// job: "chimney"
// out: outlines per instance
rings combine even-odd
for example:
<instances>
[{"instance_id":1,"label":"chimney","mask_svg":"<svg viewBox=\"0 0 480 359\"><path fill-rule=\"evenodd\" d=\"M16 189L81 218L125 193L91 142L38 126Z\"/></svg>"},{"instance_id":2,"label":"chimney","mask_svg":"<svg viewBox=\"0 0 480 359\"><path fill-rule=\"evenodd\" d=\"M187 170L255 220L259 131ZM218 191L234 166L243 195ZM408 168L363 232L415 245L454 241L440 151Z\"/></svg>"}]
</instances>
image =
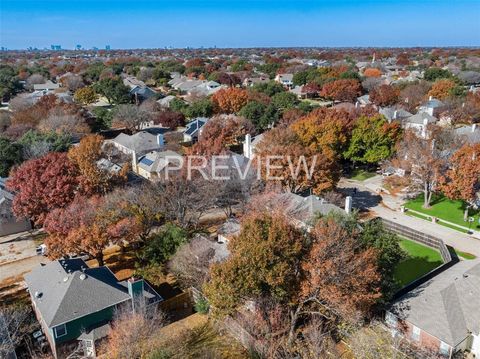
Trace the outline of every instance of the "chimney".
<instances>
[{"instance_id":1,"label":"chimney","mask_svg":"<svg viewBox=\"0 0 480 359\"><path fill-rule=\"evenodd\" d=\"M472 132L472 133L476 131L477 125L476 123L473 123L471 128Z\"/></svg>"},{"instance_id":2,"label":"chimney","mask_svg":"<svg viewBox=\"0 0 480 359\"><path fill-rule=\"evenodd\" d=\"M250 134L246 134L245 137L245 139L243 145L243 155L247 158L251 159L252 155L251 136Z\"/></svg>"},{"instance_id":3,"label":"chimney","mask_svg":"<svg viewBox=\"0 0 480 359\"><path fill-rule=\"evenodd\" d=\"M393 119L397 119L398 112L396 109L393 114Z\"/></svg>"},{"instance_id":4,"label":"chimney","mask_svg":"<svg viewBox=\"0 0 480 359\"><path fill-rule=\"evenodd\" d=\"M137 172L137 155L135 151L132 154L132 170L135 172Z\"/></svg>"},{"instance_id":5,"label":"chimney","mask_svg":"<svg viewBox=\"0 0 480 359\"><path fill-rule=\"evenodd\" d=\"M158 134L157 137L157 143L158 145L163 147L165 144L164 138L163 134Z\"/></svg>"},{"instance_id":6,"label":"chimney","mask_svg":"<svg viewBox=\"0 0 480 359\"><path fill-rule=\"evenodd\" d=\"M359 101L356 101L355 106L355 108L358 108L359 106Z\"/></svg>"},{"instance_id":7,"label":"chimney","mask_svg":"<svg viewBox=\"0 0 480 359\"><path fill-rule=\"evenodd\" d=\"M141 310L145 307L145 300L143 292L144 290L144 283L143 279L138 279L133 277L129 279L128 278L127 283L128 293L132 299L132 308L134 312Z\"/></svg>"},{"instance_id":8,"label":"chimney","mask_svg":"<svg viewBox=\"0 0 480 359\"><path fill-rule=\"evenodd\" d=\"M433 97L431 96L429 96L429 101L432 101Z\"/></svg>"},{"instance_id":9,"label":"chimney","mask_svg":"<svg viewBox=\"0 0 480 359\"><path fill-rule=\"evenodd\" d=\"M352 198L351 196L347 196L345 199L345 212L348 214L350 214L352 210Z\"/></svg>"}]
</instances>

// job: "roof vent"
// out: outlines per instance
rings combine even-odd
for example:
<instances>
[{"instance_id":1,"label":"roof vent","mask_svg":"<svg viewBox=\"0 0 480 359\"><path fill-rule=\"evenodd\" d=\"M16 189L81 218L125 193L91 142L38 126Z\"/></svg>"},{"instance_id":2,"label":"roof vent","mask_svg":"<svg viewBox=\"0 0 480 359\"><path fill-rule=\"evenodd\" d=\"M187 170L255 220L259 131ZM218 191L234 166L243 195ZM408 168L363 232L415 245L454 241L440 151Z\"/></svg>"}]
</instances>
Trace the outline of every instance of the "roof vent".
<instances>
[{"instance_id":1,"label":"roof vent","mask_svg":"<svg viewBox=\"0 0 480 359\"><path fill-rule=\"evenodd\" d=\"M63 282L67 282L69 278L67 277L69 276L67 276L63 278Z\"/></svg>"},{"instance_id":2,"label":"roof vent","mask_svg":"<svg viewBox=\"0 0 480 359\"><path fill-rule=\"evenodd\" d=\"M42 292L36 291L34 294L35 298L41 298L43 294Z\"/></svg>"},{"instance_id":3,"label":"roof vent","mask_svg":"<svg viewBox=\"0 0 480 359\"><path fill-rule=\"evenodd\" d=\"M85 280L87 278L86 274L82 273L79 278L82 280Z\"/></svg>"},{"instance_id":4,"label":"roof vent","mask_svg":"<svg viewBox=\"0 0 480 359\"><path fill-rule=\"evenodd\" d=\"M468 274L466 273L464 273L463 276L463 278L468 278Z\"/></svg>"}]
</instances>

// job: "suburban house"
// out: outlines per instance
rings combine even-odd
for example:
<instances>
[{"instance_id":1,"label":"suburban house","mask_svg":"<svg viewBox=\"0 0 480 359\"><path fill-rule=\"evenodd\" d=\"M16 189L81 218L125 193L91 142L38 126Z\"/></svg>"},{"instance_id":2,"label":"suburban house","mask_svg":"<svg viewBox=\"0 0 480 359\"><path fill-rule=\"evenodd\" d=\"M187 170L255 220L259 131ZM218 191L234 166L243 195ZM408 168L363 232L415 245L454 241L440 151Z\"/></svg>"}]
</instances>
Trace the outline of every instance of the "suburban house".
<instances>
[{"instance_id":1,"label":"suburban house","mask_svg":"<svg viewBox=\"0 0 480 359\"><path fill-rule=\"evenodd\" d=\"M190 95L204 96L208 96L212 95L218 91L223 88L226 88L226 86L222 85L217 82L213 81L206 81L194 87L187 91L187 94Z\"/></svg>"},{"instance_id":2,"label":"suburban house","mask_svg":"<svg viewBox=\"0 0 480 359\"><path fill-rule=\"evenodd\" d=\"M245 78L242 84L244 87L250 87L256 85L254 84L267 83L271 80L266 76L261 76L259 77L249 77Z\"/></svg>"},{"instance_id":3,"label":"suburban house","mask_svg":"<svg viewBox=\"0 0 480 359\"><path fill-rule=\"evenodd\" d=\"M14 196L11 192L7 191L5 185L6 179L0 177L0 236L4 236L30 230L32 227L30 221L24 218L22 219L17 219L13 213L12 209L12 205Z\"/></svg>"},{"instance_id":4,"label":"suburban house","mask_svg":"<svg viewBox=\"0 0 480 359\"><path fill-rule=\"evenodd\" d=\"M275 81L281 84L286 87L291 88L293 85L293 74L279 74L275 76Z\"/></svg>"},{"instance_id":5,"label":"suburban house","mask_svg":"<svg viewBox=\"0 0 480 359\"><path fill-rule=\"evenodd\" d=\"M427 138L427 129L429 125L438 123L438 119L426 112L420 112L403 120L402 123L404 129L412 129L416 131L421 138Z\"/></svg>"},{"instance_id":6,"label":"suburban house","mask_svg":"<svg viewBox=\"0 0 480 359\"><path fill-rule=\"evenodd\" d=\"M133 97L136 103L140 103L155 96L157 92L147 86L143 87L137 86L133 88L130 91L131 96Z\"/></svg>"},{"instance_id":7,"label":"suburban house","mask_svg":"<svg viewBox=\"0 0 480 359\"><path fill-rule=\"evenodd\" d=\"M172 95L169 95L156 101L160 106L167 108L170 106L170 102L176 98L176 97Z\"/></svg>"},{"instance_id":8,"label":"suburban house","mask_svg":"<svg viewBox=\"0 0 480 359\"><path fill-rule=\"evenodd\" d=\"M480 260L462 260L394 301L391 307L386 313L386 323L391 329L393 334L399 334L405 336L409 341L418 346L432 350L445 356L451 358L456 351L465 350L470 351L476 357L480 357Z\"/></svg>"},{"instance_id":9,"label":"suburban house","mask_svg":"<svg viewBox=\"0 0 480 359\"><path fill-rule=\"evenodd\" d=\"M419 112L425 112L432 116L438 117L440 113L444 110L445 106L443 102L439 100L435 99L434 99L430 96L429 100L425 103L420 106L419 108Z\"/></svg>"},{"instance_id":10,"label":"suburban house","mask_svg":"<svg viewBox=\"0 0 480 359\"><path fill-rule=\"evenodd\" d=\"M332 212L345 213L345 211L349 212L351 209L351 197L347 197L346 202L346 208L345 210L333 204L329 203L325 200L314 195L310 195L305 197L289 192L276 195L273 200L275 203L280 204L280 207L284 210L286 215L292 219L292 222L300 227L309 228L312 224L312 223L318 215L323 216L327 215Z\"/></svg>"},{"instance_id":11,"label":"suburban house","mask_svg":"<svg viewBox=\"0 0 480 359\"><path fill-rule=\"evenodd\" d=\"M463 126L458 128L454 130L455 134L462 137L466 139L466 141L472 144L480 143L480 126L477 125L479 124L473 124L469 126Z\"/></svg>"},{"instance_id":12,"label":"suburban house","mask_svg":"<svg viewBox=\"0 0 480 359\"><path fill-rule=\"evenodd\" d=\"M128 155L132 155L135 154L139 156L151 151L158 150L162 150L164 146L164 138L163 133L153 134L148 131L140 131L132 135L122 133L110 141L119 151Z\"/></svg>"},{"instance_id":13,"label":"suburban house","mask_svg":"<svg viewBox=\"0 0 480 359\"><path fill-rule=\"evenodd\" d=\"M198 117L186 125L186 129L184 131L184 142L196 141L201 133L202 127L207 123L209 119L204 117Z\"/></svg>"},{"instance_id":14,"label":"suburban house","mask_svg":"<svg viewBox=\"0 0 480 359\"><path fill-rule=\"evenodd\" d=\"M389 122L397 121L401 122L406 119L414 115L407 111L400 108L390 107L382 107L379 109L379 113L383 115Z\"/></svg>"},{"instance_id":15,"label":"suburban house","mask_svg":"<svg viewBox=\"0 0 480 359\"><path fill-rule=\"evenodd\" d=\"M52 91L57 89L60 88L60 85L52 82L53 81L48 80L43 84L34 84L33 86L33 90L36 91Z\"/></svg>"},{"instance_id":16,"label":"suburban house","mask_svg":"<svg viewBox=\"0 0 480 359\"><path fill-rule=\"evenodd\" d=\"M181 155L176 152L172 151L164 151L160 152L156 151L152 151L138 159L138 162L132 162L132 170L139 175L149 180L154 180L160 178L160 176L165 170L168 166L173 166L173 168L177 168L181 167L183 160ZM133 161L137 160L135 157Z\"/></svg>"},{"instance_id":17,"label":"suburban house","mask_svg":"<svg viewBox=\"0 0 480 359\"><path fill-rule=\"evenodd\" d=\"M75 258L73 259L62 259L43 264L33 270L24 277L26 282L36 316L49 343L55 358L64 358L81 345L85 357L95 357L98 341L108 335L110 324L117 310L132 311L147 310L164 299L147 283L142 279L131 279L124 281L119 281L107 266L89 268L83 259Z\"/></svg>"}]
</instances>

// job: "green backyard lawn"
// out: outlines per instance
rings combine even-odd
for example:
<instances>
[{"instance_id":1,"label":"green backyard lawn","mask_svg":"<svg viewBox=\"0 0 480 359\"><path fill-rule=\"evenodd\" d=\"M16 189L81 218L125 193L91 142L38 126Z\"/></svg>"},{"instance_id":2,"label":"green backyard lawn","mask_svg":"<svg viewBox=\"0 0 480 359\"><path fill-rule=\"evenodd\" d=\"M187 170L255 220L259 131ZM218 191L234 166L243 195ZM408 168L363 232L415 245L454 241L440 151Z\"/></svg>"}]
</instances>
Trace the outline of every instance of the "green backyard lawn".
<instances>
[{"instance_id":1,"label":"green backyard lawn","mask_svg":"<svg viewBox=\"0 0 480 359\"><path fill-rule=\"evenodd\" d=\"M464 216L465 204L461 201L450 200L443 196L434 196L432 200L432 205L430 209L423 208L423 195L420 196L405 203L405 207L432 216L469 228L469 223L463 220ZM474 211L472 208L469 212L469 216L473 217L474 221L471 226L471 230L480 230L479 217L479 211ZM456 227L450 226L452 228L457 229Z\"/></svg>"},{"instance_id":2,"label":"green backyard lawn","mask_svg":"<svg viewBox=\"0 0 480 359\"><path fill-rule=\"evenodd\" d=\"M375 176L375 173L366 171L362 169L355 169L351 175L350 179L359 181L363 181L370 178Z\"/></svg>"},{"instance_id":3,"label":"green backyard lawn","mask_svg":"<svg viewBox=\"0 0 480 359\"><path fill-rule=\"evenodd\" d=\"M401 239L400 244L401 248L408 253L408 257L395 268L395 279L399 282L401 286L404 286L439 266L443 263L440 253L436 250L413 241L405 239Z\"/></svg>"}]
</instances>

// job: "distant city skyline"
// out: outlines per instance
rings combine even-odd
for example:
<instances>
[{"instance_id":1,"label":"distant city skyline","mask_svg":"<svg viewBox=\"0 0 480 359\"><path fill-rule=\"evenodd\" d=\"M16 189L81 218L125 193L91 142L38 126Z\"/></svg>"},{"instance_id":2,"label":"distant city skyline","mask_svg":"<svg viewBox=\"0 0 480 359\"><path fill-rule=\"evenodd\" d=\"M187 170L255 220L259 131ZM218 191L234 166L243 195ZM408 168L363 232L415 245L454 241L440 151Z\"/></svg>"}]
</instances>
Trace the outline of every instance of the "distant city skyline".
<instances>
[{"instance_id":1,"label":"distant city skyline","mask_svg":"<svg viewBox=\"0 0 480 359\"><path fill-rule=\"evenodd\" d=\"M60 45L64 49L75 49L79 43L82 48L89 49L96 47L103 50L108 44L113 49L131 48L240 47L407 47L480 46L480 2L472 0L425 0L421 1L403 0L374 0L364 1L342 0L334 1L314 0L249 0L159 1L143 0L134 1L116 0L95 1L91 0L73 1L50 0L38 1L1 0L0 46L10 49L49 48L53 45Z\"/></svg>"}]
</instances>

